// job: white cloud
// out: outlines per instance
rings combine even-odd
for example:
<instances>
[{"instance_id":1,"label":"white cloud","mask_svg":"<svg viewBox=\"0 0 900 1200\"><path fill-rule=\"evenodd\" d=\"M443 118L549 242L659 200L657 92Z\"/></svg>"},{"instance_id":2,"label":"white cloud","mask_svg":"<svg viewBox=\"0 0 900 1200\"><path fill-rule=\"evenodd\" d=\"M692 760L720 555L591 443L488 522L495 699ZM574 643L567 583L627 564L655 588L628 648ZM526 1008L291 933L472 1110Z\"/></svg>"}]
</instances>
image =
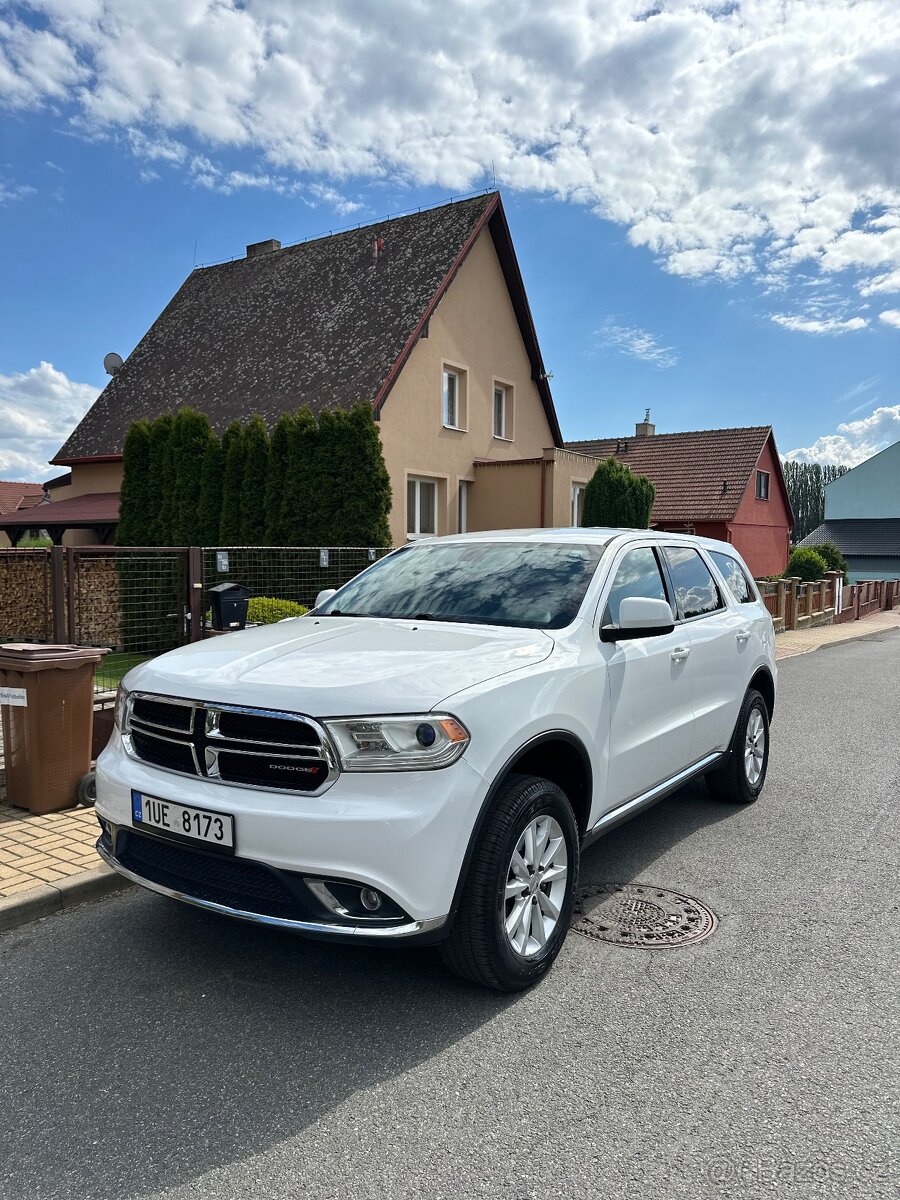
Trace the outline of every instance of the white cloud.
<instances>
[{"instance_id":1,"label":"white cloud","mask_svg":"<svg viewBox=\"0 0 900 1200\"><path fill-rule=\"evenodd\" d=\"M861 295L866 296L885 293L900 293L900 269L872 277L858 287Z\"/></svg>"},{"instance_id":2,"label":"white cloud","mask_svg":"<svg viewBox=\"0 0 900 1200\"><path fill-rule=\"evenodd\" d=\"M0 374L0 478L41 482L55 471L47 465L49 458L55 454L100 392L92 385L74 382L48 362L41 362L40 366L27 371L8 375Z\"/></svg>"},{"instance_id":3,"label":"white cloud","mask_svg":"<svg viewBox=\"0 0 900 1200\"><path fill-rule=\"evenodd\" d=\"M900 328L900 310L896 309L882 311L879 315L880 321L896 328Z\"/></svg>"},{"instance_id":4,"label":"white cloud","mask_svg":"<svg viewBox=\"0 0 900 1200\"><path fill-rule=\"evenodd\" d=\"M803 317L796 315L775 314L770 317L772 321L791 331L815 334L838 334L860 330L868 326L868 322L865 318L857 317L847 319Z\"/></svg>"},{"instance_id":5,"label":"white cloud","mask_svg":"<svg viewBox=\"0 0 900 1200\"><path fill-rule=\"evenodd\" d=\"M596 336L600 344L613 347L624 354L650 363L660 369L673 368L679 360L674 347L660 345L654 334L640 328L621 324L615 318L608 318L602 322Z\"/></svg>"},{"instance_id":6,"label":"white cloud","mask_svg":"<svg viewBox=\"0 0 900 1200\"><path fill-rule=\"evenodd\" d=\"M788 275L803 263L840 276L843 286L877 290L900 269L900 29L895 0L745 0L722 4L692 0L576 0L426 4L419 0L395 0L389 5L245 0L30 0L46 27L37 31L11 15L0 22L0 100L17 109L54 104L88 136L128 136L137 154L191 172L205 187L286 186L282 181L317 179L331 186L351 177L433 186L455 194L487 183L492 163L500 184L582 203L626 227L632 244L649 248L671 272L689 276ZM230 179L226 157L238 149L247 180ZM196 174L194 153L214 169Z\"/></svg>"},{"instance_id":7,"label":"white cloud","mask_svg":"<svg viewBox=\"0 0 900 1200\"><path fill-rule=\"evenodd\" d=\"M22 185L8 182L0 178L0 205L21 200L34 193L34 188L28 185Z\"/></svg>"},{"instance_id":8,"label":"white cloud","mask_svg":"<svg viewBox=\"0 0 900 1200\"><path fill-rule=\"evenodd\" d=\"M837 426L836 433L819 437L812 445L791 450L784 456L790 460L855 466L900 439L900 404L892 406L878 407L868 417L842 423Z\"/></svg>"}]
</instances>

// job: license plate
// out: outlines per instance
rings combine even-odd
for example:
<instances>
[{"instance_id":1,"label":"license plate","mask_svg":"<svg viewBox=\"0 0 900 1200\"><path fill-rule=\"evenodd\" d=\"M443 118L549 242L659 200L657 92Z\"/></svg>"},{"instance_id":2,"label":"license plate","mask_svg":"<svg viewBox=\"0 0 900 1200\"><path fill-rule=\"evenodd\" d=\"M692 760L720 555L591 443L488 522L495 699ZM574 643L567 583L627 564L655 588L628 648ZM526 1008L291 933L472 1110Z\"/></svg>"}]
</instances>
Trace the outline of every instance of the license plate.
<instances>
[{"instance_id":1,"label":"license plate","mask_svg":"<svg viewBox=\"0 0 900 1200\"><path fill-rule=\"evenodd\" d=\"M171 836L233 850L234 846L234 821L233 816L154 797L132 790L132 814L134 826L156 830Z\"/></svg>"}]
</instances>

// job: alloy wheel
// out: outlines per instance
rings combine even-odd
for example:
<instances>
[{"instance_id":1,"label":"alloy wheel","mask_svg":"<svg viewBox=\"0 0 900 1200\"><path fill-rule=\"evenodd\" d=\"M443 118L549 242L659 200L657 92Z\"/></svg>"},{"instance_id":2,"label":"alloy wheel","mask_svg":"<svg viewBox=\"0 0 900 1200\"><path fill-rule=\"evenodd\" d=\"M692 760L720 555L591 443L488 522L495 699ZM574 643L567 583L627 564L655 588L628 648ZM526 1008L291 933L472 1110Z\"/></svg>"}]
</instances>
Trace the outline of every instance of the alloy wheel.
<instances>
[{"instance_id":1,"label":"alloy wheel","mask_svg":"<svg viewBox=\"0 0 900 1200\"><path fill-rule=\"evenodd\" d=\"M566 891L568 872L568 853L562 828L551 815L541 815L529 822L522 831L511 856L506 878L502 915L507 938L512 949L522 957L532 957L542 950L558 925Z\"/></svg>"},{"instance_id":2,"label":"alloy wheel","mask_svg":"<svg viewBox=\"0 0 900 1200\"><path fill-rule=\"evenodd\" d=\"M745 736L744 757L745 772L747 780L751 787L756 787L761 777L765 759L766 737L765 724L761 713L758 708L752 708L748 717Z\"/></svg>"}]
</instances>

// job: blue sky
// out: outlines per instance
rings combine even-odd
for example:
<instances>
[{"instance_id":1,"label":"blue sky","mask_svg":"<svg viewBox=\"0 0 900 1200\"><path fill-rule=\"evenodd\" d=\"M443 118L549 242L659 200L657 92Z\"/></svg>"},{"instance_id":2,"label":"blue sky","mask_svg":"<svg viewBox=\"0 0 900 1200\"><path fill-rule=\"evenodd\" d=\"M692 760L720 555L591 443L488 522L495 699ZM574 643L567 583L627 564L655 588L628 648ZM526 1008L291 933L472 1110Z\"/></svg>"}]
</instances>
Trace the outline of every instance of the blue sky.
<instances>
[{"instance_id":1,"label":"blue sky","mask_svg":"<svg viewBox=\"0 0 900 1200\"><path fill-rule=\"evenodd\" d=\"M772 422L782 454L855 463L900 437L900 49L892 0L820 0L820 4L723 3L560 0L548 14L545 5L460 2L437 11L416 0L393 0L374 9L349 0L323 7L278 0L157 0L45 0L25 5L0 2L0 251L0 477L47 478L47 461L104 383L103 354L130 351L194 265L243 254L245 243L275 236L284 244L489 186L494 172L504 198L566 438L626 434L649 406L659 431Z\"/></svg>"}]
</instances>

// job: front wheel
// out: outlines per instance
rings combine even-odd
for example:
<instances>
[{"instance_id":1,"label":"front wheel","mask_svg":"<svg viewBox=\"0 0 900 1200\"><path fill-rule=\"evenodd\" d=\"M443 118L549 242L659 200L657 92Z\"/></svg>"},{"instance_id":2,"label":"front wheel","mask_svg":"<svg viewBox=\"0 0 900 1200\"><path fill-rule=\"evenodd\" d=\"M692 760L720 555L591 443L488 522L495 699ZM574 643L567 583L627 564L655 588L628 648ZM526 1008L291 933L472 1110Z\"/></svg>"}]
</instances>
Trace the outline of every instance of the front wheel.
<instances>
[{"instance_id":1,"label":"front wheel","mask_svg":"<svg viewBox=\"0 0 900 1200\"><path fill-rule=\"evenodd\" d=\"M579 838L576 820L566 794L552 782L536 776L512 775L502 784L485 821L465 880L460 906L450 936L441 948L445 963L460 976L495 990L513 992L531 986L547 972L561 949L570 921L579 864Z\"/></svg>"},{"instance_id":2,"label":"front wheel","mask_svg":"<svg viewBox=\"0 0 900 1200\"><path fill-rule=\"evenodd\" d=\"M743 702L726 762L722 767L707 773L706 780L709 790L715 798L733 803L748 804L757 799L764 785L768 763L769 749L769 719L764 697L754 689L749 689Z\"/></svg>"}]
</instances>

